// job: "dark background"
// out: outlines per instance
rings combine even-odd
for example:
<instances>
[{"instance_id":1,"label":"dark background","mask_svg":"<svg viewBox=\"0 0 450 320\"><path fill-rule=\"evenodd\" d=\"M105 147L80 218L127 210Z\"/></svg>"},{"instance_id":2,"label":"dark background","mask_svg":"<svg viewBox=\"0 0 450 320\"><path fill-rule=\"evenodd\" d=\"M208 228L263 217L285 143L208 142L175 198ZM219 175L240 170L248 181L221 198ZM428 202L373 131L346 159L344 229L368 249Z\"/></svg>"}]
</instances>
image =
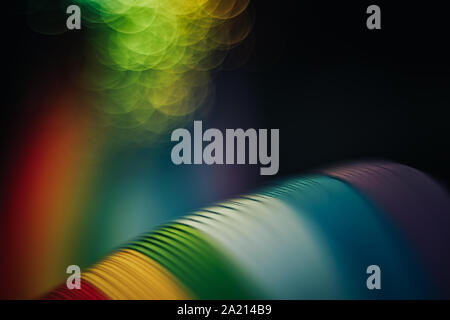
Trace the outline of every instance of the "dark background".
<instances>
[{"instance_id":1,"label":"dark background","mask_svg":"<svg viewBox=\"0 0 450 320\"><path fill-rule=\"evenodd\" d=\"M430 174L448 187L450 183L448 128L448 109L450 105L450 50L448 45L450 30L449 13L442 2L430 1L414 4L408 1L272 1L252 0L251 5L255 18L255 25L249 41L253 44L252 55L246 65L234 71L219 72L216 81L218 102L211 119L205 126L213 127L225 121L228 128L247 127L280 128L280 176L295 174L340 161L379 158L397 161L412 166ZM23 3L15 3L9 8L2 8L2 67L3 79L1 128L3 160L16 148L20 134L39 112L38 107L25 102L29 89L42 79L41 85L45 87L46 74L51 73L62 81L68 79L83 55L80 51L83 41L83 31L65 33L58 36L46 36L33 32L28 26ZM382 13L382 30L367 30L366 25L366 7L371 4L380 5ZM243 104L232 104L237 100L249 103Z\"/></svg>"}]
</instances>

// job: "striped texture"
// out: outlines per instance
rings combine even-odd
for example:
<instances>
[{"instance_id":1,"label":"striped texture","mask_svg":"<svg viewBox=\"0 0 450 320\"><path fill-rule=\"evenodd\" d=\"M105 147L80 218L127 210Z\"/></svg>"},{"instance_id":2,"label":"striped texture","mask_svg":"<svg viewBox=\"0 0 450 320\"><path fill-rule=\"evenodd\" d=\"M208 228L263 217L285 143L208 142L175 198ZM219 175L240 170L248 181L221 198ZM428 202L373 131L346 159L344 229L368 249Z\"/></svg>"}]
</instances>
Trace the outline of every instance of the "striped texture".
<instances>
[{"instance_id":1,"label":"striped texture","mask_svg":"<svg viewBox=\"0 0 450 320\"><path fill-rule=\"evenodd\" d=\"M319 174L289 179L265 188L253 194L234 199L199 210L138 238L83 273L82 290L57 289L47 298L82 299L263 299L391 299L444 298L450 296L448 276L450 238L447 231L450 227L450 204L447 192L425 175L407 166L384 162L356 164L325 170ZM373 264L380 265L382 272L382 290L366 290L366 268Z\"/></svg>"}]
</instances>

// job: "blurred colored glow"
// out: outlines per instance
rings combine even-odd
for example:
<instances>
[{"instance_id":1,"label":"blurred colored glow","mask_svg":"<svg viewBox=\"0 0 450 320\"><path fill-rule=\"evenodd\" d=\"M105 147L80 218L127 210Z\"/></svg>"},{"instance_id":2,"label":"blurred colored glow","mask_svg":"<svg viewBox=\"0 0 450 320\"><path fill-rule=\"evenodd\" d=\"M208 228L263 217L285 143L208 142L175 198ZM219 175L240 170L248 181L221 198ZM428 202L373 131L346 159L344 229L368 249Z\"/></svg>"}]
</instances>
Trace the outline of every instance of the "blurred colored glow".
<instances>
[{"instance_id":1,"label":"blurred colored glow","mask_svg":"<svg viewBox=\"0 0 450 320\"><path fill-rule=\"evenodd\" d=\"M67 276L65 272L68 265L76 264L83 268L90 266L123 243L142 233L182 214L243 188L251 178L242 179L244 175L229 171L222 180L231 179L230 185L215 184L217 171L206 167L182 169L173 165L170 160L170 146L155 146L151 148L118 145L112 141L111 131L97 125L97 119L88 106L82 92L74 87L53 84L57 80L45 79L45 91L37 86L36 92L28 97L30 104L23 107L36 110L36 116L29 119L16 143L17 149L12 149L7 158L11 162L10 175L3 180L6 187L2 195L0 222L0 247L5 256L0 262L1 298L29 299L38 297L63 282ZM90 298L97 296L88 294Z\"/></svg>"},{"instance_id":2,"label":"blurred colored glow","mask_svg":"<svg viewBox=\"0 0 450 320\"><path fill-rule=\"evenodd\" d=\"M208 0L78 0L77 2L82 8L83 26L91 29L89 33L91 49L90 61L87 65L83 81L84 86L97 92L94 104L101 110L107 123L115 127L127 130L133 129L133 135L142 129L147 133L146 140L168 130L191 120L194 111L211 103L214 95L211 71L218 69L226 57L229 49L234 47L243 41L251 30L253 21L247 10L249 0L232 0L228 1Z\"/></svg>"},{"instance_id":3,"label":"blurred colored glow","mask_svg":"<svg viewBox=\"0 0 450 320\"><path fill-rule=\"evenodd\" d=\"M2 208L2 230L0 247L3 253L1 279L2 287L0 297L31 298L42 292L46 288L50 288L60 281L68 264L73 256L73 250L81 223L79 213L83 208L82 199L90 193L89 182L92 178L92 165L98 156L96 147L101 138L100 134L95 134L89 117L81 106L74 101L80 100L76 93L66 88L58 93L33 101L41 107L41 113L32 125L24 130L27 143L20 146L20 152L13 166L12 179L7 181L8 188L5 192L6 198Z\"/></svg>"}]
</instances>

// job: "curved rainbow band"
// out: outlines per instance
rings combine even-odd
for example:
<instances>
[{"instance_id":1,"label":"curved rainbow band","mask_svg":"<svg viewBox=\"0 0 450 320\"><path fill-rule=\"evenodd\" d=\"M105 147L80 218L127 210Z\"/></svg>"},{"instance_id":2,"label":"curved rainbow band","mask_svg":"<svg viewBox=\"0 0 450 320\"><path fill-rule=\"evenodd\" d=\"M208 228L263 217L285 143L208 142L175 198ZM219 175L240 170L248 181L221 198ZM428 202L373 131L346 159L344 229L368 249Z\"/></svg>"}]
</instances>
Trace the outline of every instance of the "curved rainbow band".
<instances>
[{"instance_id":1,"label":"curved rainbow band","mask_svg":"<svg viewBox=\"0 0 450 320\"><path fill-rule=\"evenodd\" d=\"M350 165L326 170L320 174L288 179L253 194L230 200L198 211L137 239L84 273L82 289L70 291L61 287L46 298L54 299L88 299L92 298L131 299L416 299L450 298L450 283L448 279L450 243L450 202L447 192L423 173L406 166L385 162L375 162ZM368 290L366 286L366 267L374 264L380 266L382 273L382 290Z\"/></svg>"}]
</instances>

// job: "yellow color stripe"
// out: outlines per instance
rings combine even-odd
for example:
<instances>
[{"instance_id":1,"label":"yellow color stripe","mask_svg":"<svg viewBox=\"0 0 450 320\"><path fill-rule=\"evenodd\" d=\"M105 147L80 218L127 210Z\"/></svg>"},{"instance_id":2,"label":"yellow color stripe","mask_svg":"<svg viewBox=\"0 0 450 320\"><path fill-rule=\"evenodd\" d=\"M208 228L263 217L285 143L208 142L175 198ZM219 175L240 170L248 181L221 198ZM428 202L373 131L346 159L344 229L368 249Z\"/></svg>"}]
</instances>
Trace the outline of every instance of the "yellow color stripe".
<instances>
[{"instance_id":1,"label":"yellow color stripe","mask_svg":"<svg viewBox=\"0 0 450 320\"><path fill-rule=\"evenodd\" d=\"M124 249L115 253L87 271L83 273L83 278L101 291L110 298L116 300L171 300L190 299L193 297L188 292L171 274L155 261L136 251L128 249Z\"/></svg>"}]
</instances>

